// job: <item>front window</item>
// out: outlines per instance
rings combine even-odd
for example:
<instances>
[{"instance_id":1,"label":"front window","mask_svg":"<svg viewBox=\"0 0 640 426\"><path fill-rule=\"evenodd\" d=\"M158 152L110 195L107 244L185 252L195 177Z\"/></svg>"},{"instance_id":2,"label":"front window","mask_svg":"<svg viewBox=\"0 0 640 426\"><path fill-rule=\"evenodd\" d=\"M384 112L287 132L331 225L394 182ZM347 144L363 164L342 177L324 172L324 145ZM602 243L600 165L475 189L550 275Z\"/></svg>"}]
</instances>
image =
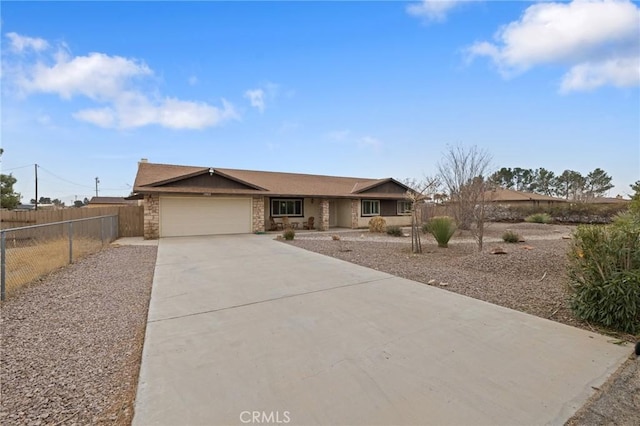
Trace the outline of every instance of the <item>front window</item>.
<instances>
[{"instance_id":1,"label":"front window","mask_svg":"<svg viewBox=\"0 0 640 426\"><path fill-rule=\"evenodd\" d=\"M303 217L303 210L302 208L303 204L303 199L271 199L271 216L276 217Z\"/></svg>"},{"instance_id":2,"label":"front window","mask_svg":"<svg viewBox=\"0 0 640 426\"><path fill-rule=\"evenodd\" d=\"M410 215L412 210L412 202L410 201L398 201L397 204L397 214L400 215Z\"/></svg>"},{"instance_id":3,"label":"front window","mask_svg":"<svg viewBox=\"0 0 640 426\"><path fill-rule=\"evenodd\" d=\"M362 216L376 216L380 215L380 201L378 200L362 200Z\"/></svg>"}]
</instances>

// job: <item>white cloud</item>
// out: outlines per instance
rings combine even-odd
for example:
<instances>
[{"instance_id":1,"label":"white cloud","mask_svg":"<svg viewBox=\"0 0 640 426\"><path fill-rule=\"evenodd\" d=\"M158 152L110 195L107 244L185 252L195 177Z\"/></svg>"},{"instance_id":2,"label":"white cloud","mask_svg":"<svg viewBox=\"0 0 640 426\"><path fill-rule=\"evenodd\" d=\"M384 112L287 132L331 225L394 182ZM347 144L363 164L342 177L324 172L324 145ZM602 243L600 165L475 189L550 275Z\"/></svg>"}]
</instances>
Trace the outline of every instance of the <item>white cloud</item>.
<instances>
[{"instance_id":1,"label":"white cloud","mask_svg":"<svg viewBox=\"0 0 640 426\"><path fill-rule=\"evenodd\" d=\"M174 129L201 129L217 125L225 121L240 118L232 104L223 99L221 109L202 102L183 101L175 98L166 98L159 102L153 104L146 98L131 94L128 96L124 96L115 102L115 109L108 108L85 109L74 114L74 118L103 127L134 128L150 125L159 125L163 127Z\"/></svg>"},{"instance_id":2,"label":"white cloud","mask_svg":"<svg viewBox=\"0 0 640 426\"><path fill-rule=\"evenodd\" d=\"M349 136L350 135L350 131L346 129L342 129L344 130L338 130L329 132L327 135L329 138L335 141L342 141L346 140Z\"/></svg>"},{"instance_id":3,"label":"white cloud","mask_svg":"<svg viewBox=\"0 0 640 426\"><path fill-rule=\"evenodd\" d=\"M264 90L260 89L255 89L251 90L247 90L243 96L248 99L252 107L256 108L262 113L265 109L265 94Z\"/></svg>"},{"instance_id":4,"label":"white cloud","mask_svg":"<svg viewBox=\"0 0 640 426\"><path fill-rule=\"evenodd\" d=\"M63 44L46 61L41 58L33 62L13 62L9 65L3 64L3 79L9 76L24 94L43 93L55 94L64 99L71 99L75 97L84 97L96 102L99 106L78 111L72 115L75 119L103 127L128 128L156 125L172 129L200 129L219 125L229 120L236 120L240 118L232 104L223 99L221 108L203 102L177 99L173 97L165 97L155 94L156 89L150 89L154 96L143 93L142 84L155 74L147 65L138 60L98 53L91 53L85 56L72 56ZM15 40L33 39L16 35Z\"/></svg>"},{"instance_id":5,"label":"white cloud","mask_svg":"<svg viewBox=\"0 0 640 426\"><path fill-rule=\"evenodd\" d=\"M574 66L563 78L561 86L561 92L565 93L578 90L590 90L608 84L619 87L630 87L640 84L640 57L613 59L595 63L585 63Z\"/></svg>"},{"instance_id":6,"label":"white cloud","mask_svg":"<svg viewBox=\"0 0 640 426\"><path fill-rule=\"evenodd\" d=\"M521 18L500 28L496 34L494 43L484 41L473 44L468 50L469 59L482 56L490 57L504 76L510 76L543 64L567 65L570 70L564 77L561 88L565 92L573 90L587 90L606 85L621 87L633 86L640 84L640 40L638 36L640 29L640 8L628 0L575 0L570 3L538 3L527 8Z\"/></svg>"},{"instance_id":7,"label":"white cloud","mask_svg":"<svg viewBox=\"0 0 640 426\"><path fill-rule=\"evenodd\" d=\"M113 127L116 120L114 111L110 108L106 107L104 108L86 109L75 112L72 116L76 119L80 121L84 121L98 126L106 128Z\"/></svg>"},{"instance_id":8,"label":"white cloud","mask_svg":"<svg viewBox=\"0 0 640 426\"><path fill-rule=\"evenodd\" d=\"M427 21L432 21L441 22L445 20L448 13L453 9L466 1L458 0L422 0L419 4L409 4L406 9L410 15L423 18Z\"/></svg>"},{"instance_id":9,"label":"white cloud","mask_svg":"<svg viewBox=\"0 0 640 426\"><path fill-rule=\"evenodd\" d=\"M118 56L110 56L100 53L92 53L87 56L78 56L70 59L61 54L52 66L41 63L35 64L31 71L21 83L22 88L30 92L40 92L57 94L64 99L79 95L88 97L95 100L112 99L117 97L131 81L133 77L152 75L152 71L144 64Z\"/></svg>"},{"instance_id":10,"label":"white cloud","mask_svg":"<svg viewBox=\"0 0 640 426\"><path fill-rule=\"evenodd\" d=\"M358 146L361 148L372 148L372 149L377 151L378 150L382 147L382 142L379 140L373 137L369 136L363 136L358 142Z\"/></svg>"},{"instance_id":11,"label":"white cloud","mask_svg":"<svg viewBox=\"0 0 640 426\"><path fill-rule=\"evenodd\" d=\"M249 100L251 106L257 109L262 113L266 110L268 102L270 104L277 99L280 95L281 90L279 84L268 82L257 88L245 91L244 97ZM287 92L285 96L290 97L288 92Z\"/></svg>"},{"instance_id":12,"label":"white cloud","mask_svg":"<svg viewBox=\"0 0 640 426\"><path fill-rule=\"evenodd\" d=\"M34 38L30 37L22 36L14 32L6 33L7 38L9 38L10 42L11 49L16 52L22 52L28 49L31 49L35 51L41 51L46 49L50 46L47 41L41 38Z\"/></svg>"}]
</instances>

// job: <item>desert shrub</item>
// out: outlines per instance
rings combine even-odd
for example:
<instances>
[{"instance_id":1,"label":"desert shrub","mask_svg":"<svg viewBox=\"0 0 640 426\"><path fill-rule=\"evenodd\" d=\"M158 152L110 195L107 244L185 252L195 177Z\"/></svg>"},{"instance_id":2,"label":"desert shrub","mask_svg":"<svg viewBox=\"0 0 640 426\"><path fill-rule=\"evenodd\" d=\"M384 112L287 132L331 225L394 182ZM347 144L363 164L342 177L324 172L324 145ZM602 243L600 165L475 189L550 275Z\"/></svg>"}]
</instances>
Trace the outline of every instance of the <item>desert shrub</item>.
<instances>
[{"instance_id":1,"label":"desert shrub","mask_svg":"<svg viewBox=\"0 0 640 426\"><path fill-rule=\"evenodd\" d=\"M386 229L387 234L390 235L398 237L402 237L404 235L400 226L392 225L394 226L388 226Z\"/></svg>"},{"instance_id":2,"label":"desert shrub","mask_svg":"<svg viewBox=\"0 0 640 426\"><path fill-rule=\"evenodd\" d=\"M503 241L504 241L508 243L516 243L520 241L520 235L510 230L508 230L503 233L502 237Z\"/></svg>"},{"instance_id":3,"label":"desert shrub","mask_svg":"<svg viewBox=\"0 0 640 426\"><path fill-rule=\"evenodd\" d=\"M369 224L369 231L372 232L380 233L385 232L386 226L386 221L383 217L377 216L370 219Z\"/></svg>"},{"instance_id":4,"label":"desert shrub","mask_svg":"<svg viewBox=\"0 0 640 426\"><path fill-rule=\"evenodd\" d=\"M552 222L552 217L547 213L535 213L526 217L525 220L526 222L548 224Z\"/></svg>"},{"instance_id":5,"label":"desert shrub","mask_svg":"<svg viewBox=\"0 0 640 426\"><path fill-rule=\"evenodd\" d=\"M423 223L421 228L423 233L425 234L430 233L429 230L429 226L428 221L427 223Z\"/></svg>"},{"instance_id":6,"label":"desert shrub","mask_svg":"<svg viewBox=\"0 0 640 426\"><path fill-rule=\"evenodd\" d=\"M439 247L447 248L450 239L453 235L456 229L455 221L450 216L437 216L432 218L425 224L427 232L433 235L437 242Z\"/></svg>"},{"instance_id":7,"label":"desert shrub","mask_svg":"<svg viewBox=\"0 0 640 426\"><path fill-rule=\"evenodd\" d=\"M295 232L292 228L288 228L284 230L283 235L284 239L287 240L293 240L295 236Z\"/></svg>"},{"instance_id":8,"label":"desert shrub","mask_svg":"<svg viewBox=\"0 0 640 426\"><path fill-rule=\"evenodd\" d=\"M640 329L640 221L626 221L620 220L611 225L604 226L592 225L583 225L578 227L574 233L573 243L569 252L569 276L571 293L571 306L574 312L579 318L629 333L637 333Z\"/></svg>"}]
</instances>

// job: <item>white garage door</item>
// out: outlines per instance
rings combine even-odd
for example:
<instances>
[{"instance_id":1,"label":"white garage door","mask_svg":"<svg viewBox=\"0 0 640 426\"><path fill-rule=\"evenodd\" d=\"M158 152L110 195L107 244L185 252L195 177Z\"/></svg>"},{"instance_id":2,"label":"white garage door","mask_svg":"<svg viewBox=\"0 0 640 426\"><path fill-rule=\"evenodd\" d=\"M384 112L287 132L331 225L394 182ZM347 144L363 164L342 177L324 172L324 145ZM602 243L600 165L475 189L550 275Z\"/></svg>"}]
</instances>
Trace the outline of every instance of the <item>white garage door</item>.
<instances>
[{"instance_id":1,"label":"white garage door","mask_svg":"<svg viewBox=\"0 0 640 426\"><path fill-rule=\"evenodd\" d=\"M160 196L160 237L247 233L251 232L252 213L251 198L170 197Z\"/></svg>"}]
</instances>

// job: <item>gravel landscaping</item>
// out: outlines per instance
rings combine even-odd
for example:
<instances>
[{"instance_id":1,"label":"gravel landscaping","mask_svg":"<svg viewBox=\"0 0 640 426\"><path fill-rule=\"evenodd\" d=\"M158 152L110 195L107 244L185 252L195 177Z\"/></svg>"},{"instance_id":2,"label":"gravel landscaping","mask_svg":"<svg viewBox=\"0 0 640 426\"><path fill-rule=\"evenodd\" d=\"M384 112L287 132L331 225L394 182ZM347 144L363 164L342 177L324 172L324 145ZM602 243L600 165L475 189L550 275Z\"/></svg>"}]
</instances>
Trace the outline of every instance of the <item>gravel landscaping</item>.
<instances>
[{"instance_id":1,"label":"gravel landscaping","mask_svg":"<svg viewBox=\"0 0 640 426\"><path fill-rule=\"evenodd\" d=\"M115 424L127 425L131 422L152 280L157 248L148 246L114 246L87 257L46 277L19 291L2 305L1 313L0 376L1 391L0 424L6 425Z\"/></svg>"},{"instance_id":2,"label":"gravel landscaping","mask_svg":"<svg viewBox=\"0 0 640 426\"><path fill-rule=\"evenodd\" d=\"M606 332L578 319L572 313L568 303L568 290L566 276L567 259L566 254L574 227L569 225L551 225L528 223L491 223L486 231L484 249L480 254L472 236L465 232L457 232L449 243L449 248L439 248L431 235L422 235L423 254L411 253L411 239L407 237L392 237L385 234L372 234L367 231L342 231L330 233L299 232L289 244L309 250L485 301L591 331ZM630 359L610 379L570 421L571 425L640 424L640 360ZM500 237L508 229L519 234L526 241L514 244L505 243ZM613 343L634 342L634 336L611 333ZM502 248L507 254L490 254L494 248ZM630 355L634 349L628 344Z\"/></svg>"}]
</instances>

